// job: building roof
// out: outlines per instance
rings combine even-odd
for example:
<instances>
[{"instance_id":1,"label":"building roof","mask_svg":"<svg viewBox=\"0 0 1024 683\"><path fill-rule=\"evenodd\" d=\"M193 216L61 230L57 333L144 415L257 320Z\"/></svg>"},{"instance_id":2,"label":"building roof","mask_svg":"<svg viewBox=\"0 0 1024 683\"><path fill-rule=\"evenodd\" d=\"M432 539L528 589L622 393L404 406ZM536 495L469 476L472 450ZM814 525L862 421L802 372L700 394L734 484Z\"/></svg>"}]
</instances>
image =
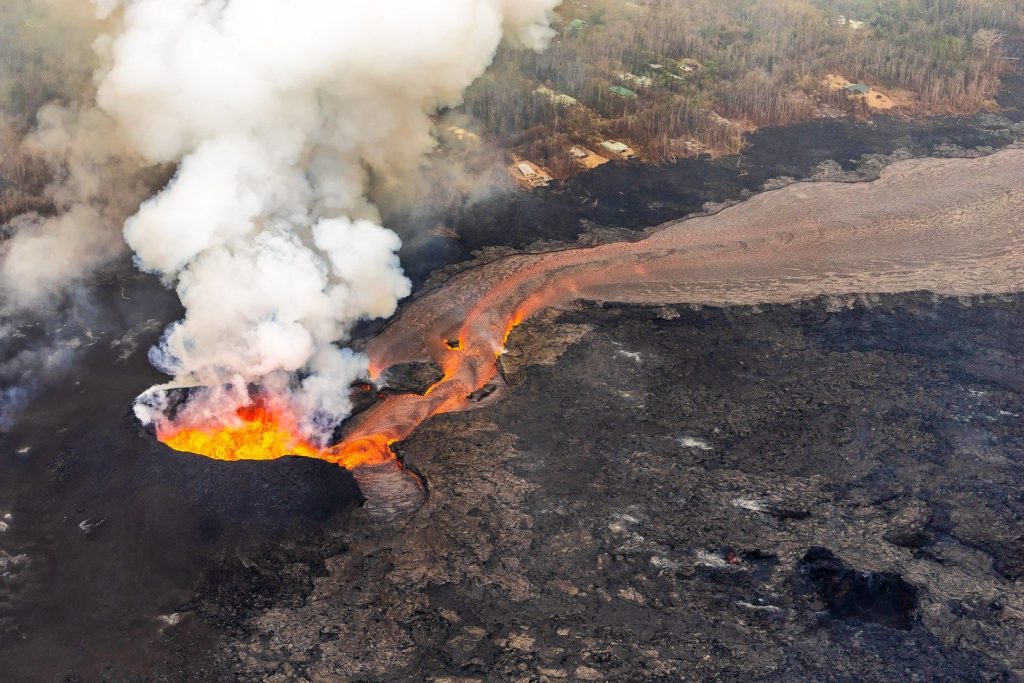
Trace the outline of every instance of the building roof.
<instances>
[{"instance_id":1,"label":"building roof","mask_svg":"<svg viewBox=\"0 0 1024 683\"><path fill-rule=\"evenodd\" d=\"M587 23L586 21L579 18L574 18L568 25L569 28L573 30L578 30L582 29L586 27Z\"/></svg>"},{"instance_id":2,"label":"building roof","mask_svg":"<svg viewBox=\"0 0 1024 683\"><path fill-rule=\"evenodd\" d=\"M855 83L843 86L844 90L851 92L855 92L861 94L866 94L872 89L868 85L861 83Z\"/></svg>"},{"instance_id":3,"label":"building roof","mask_svg":"<svg viewBox=\"0 0 1024 683\"><path fill-rule=\"evenodd\" d=\"M533 91L536 93L545 96L555 103L564 106L572 106L578 104L578 100L566 94L558 92L544 86L539 86Z\"/></svg>"},{"instance_id":4,"label":"building roof","mask_svg":"<svg viewBox=\"0 0 1024 683\"><path fill-rule=\"evenodd\" d=\"M627 88L620 86L611 86L609 89L612 93L625 98L636 98L637 94L633 91Z\"/></svg>"},{"instance_id":5,"label":"building roof","mask_svg":"<svg viewBox=\"0 0 1024 683\"><path fill-rule=\"evenodd\" d=\"M641 76L627 72L618 72L616 75L619 79L624 81L634 83L642 87L651 87L653 84L653 80L649 77L645 76Z\"/></svg>"},{"instance_id":6,"label":"building roof","mask_svg":"<svg viewBox=\"0 0 1024 683\"><path fill-rule=\"evenodd\" d=\"M603 141L600 145L613 152L620 153L625 152L629 150L628 146L621 142L615 141Z\"/></svg>"}]
</instances>

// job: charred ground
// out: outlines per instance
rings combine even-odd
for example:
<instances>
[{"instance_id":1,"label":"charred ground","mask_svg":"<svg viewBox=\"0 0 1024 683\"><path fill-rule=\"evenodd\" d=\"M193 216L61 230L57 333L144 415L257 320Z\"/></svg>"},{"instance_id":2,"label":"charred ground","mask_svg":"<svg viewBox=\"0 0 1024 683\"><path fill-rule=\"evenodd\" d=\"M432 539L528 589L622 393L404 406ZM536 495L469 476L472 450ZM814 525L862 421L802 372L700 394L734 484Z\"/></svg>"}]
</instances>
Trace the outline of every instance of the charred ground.
<instances>
[{"instance_id":1,"label":"charred ground","mask_svg":"<svg viewBox=\"0 0 1024 683\"><path fill-rule=\"evenodd\" d=\"M714 679L905 679L913 670L923 677L1011 679L1020 672L1021 568L1022 299L954 301L924 295L753 309L586 307L539 319L514 332L503 367L517 385L498 402L478 411L433 420L399 448L408 465L424 475L430 492L427 506L401 527L368 526L350 477L334 466L291 458L269 463L219 463L172 452L137 431L128 413L133 396L159 379L144 352L180 310L170 293L126 264L106 275L96 295L102 326L89 316L67 335L85 339L70 375L36 387L19 424L1 437L0 499L14 515L0 541L0 651L10 680L349 680L396 680L428 674L477 678L678 679L681 674ZM465 207L449 218L462 239L435 238L405 259L416 281L485 247L521 248L547 240L570 242L587 232L620 237L714 203L739 199L776 178L862 180L899 155L985 154L1020 136L1020 80L1008 79L1003 112L962 119L822 121L757 132L741 157L690 160L659 168L610 163L558 190L503 197ZM439 216L404 217L408 230L433 224ZM6 340L11 355L31 343Z\"/></svg>"},{"instance_id":2,"label":"charred ground","mask_svg":"<svg viewBox=\"0 0 1024 683\"><path fill-rule=\"evenodd\" d=\"M400 447L402 458L430 481L430 497L424 508L400 528L368 528L358 513L321 543L349 548L317 565L297 561L278 569L293 575L323 574L299 600L293 595L247 615L232 610L239 597L205 583L198 592L201 619L228 627L213 671L240 680L393 680L434 676L468 680L909 680L1012 680L1024 667L1017 644L1024 633L1022 514L1024 381L1024 297L948 300L921 294L734 309L587 305L531 320L513 333L505 369L516 385L500 401L480 410L432 419ZM277 578L231 560L216 572Z\"/></svg>"}]
</instances>

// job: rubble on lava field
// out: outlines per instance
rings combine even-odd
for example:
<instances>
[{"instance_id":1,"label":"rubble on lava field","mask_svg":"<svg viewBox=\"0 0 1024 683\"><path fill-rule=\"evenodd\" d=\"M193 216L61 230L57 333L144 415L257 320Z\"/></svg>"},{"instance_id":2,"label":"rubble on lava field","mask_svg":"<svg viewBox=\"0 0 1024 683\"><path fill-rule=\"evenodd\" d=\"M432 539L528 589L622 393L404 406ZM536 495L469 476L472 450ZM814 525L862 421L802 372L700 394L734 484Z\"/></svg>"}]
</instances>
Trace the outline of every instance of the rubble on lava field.
<instances>
[{"instance_id":1,"label":"rubble on lava field","mask_svg":"<svg viewBox=\"0 0 1024 683\"><path fill-rule=\"evenodd\" d=\"M217 623L222 636L209 669L237 680L314 681L430 679L471 681L706 680L1008 680L1024 670L1019 642L1024 634L1024 544L1020 535L1024 396L1021 340L1024 296L955 301L924 294L730 309L591 305L542 315L514 330L501 364L510 384L499 401L466 412L435 417L395 449L425 479L431 494L422 508L399 525L369 525L361 512L322 537L323 560L304 560L285 543L243 568L231 558L221 571L249 577L241 596L199 590L192 605L195 623ZM258 587L284 571L302 588L265 596ZM245 590L257 591L262 608L233 613ZM295 543L309 553L309 538Z\"/></svg>"}]
</instances>

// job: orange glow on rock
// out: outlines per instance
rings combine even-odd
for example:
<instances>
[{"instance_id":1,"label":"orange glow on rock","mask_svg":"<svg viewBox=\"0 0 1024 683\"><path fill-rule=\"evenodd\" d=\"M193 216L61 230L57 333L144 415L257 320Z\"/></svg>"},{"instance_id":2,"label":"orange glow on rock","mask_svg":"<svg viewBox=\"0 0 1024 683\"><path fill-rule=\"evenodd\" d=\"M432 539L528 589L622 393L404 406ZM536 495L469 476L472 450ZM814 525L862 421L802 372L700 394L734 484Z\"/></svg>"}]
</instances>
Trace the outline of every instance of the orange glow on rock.
<instances>
[{"instance_id":1,"label":"orange glow on rock","mask_svg":"<svg viewBox=\"0 0 1024 683\"><path fill-rule=\"evenodd\" d=\"M350 441L346 441L325 451L325 459L335 462L341 466L351 470L361 466L378 465L397 460L389 446L395 441L380 435L371 435L366 437Z\"/></svg>"}]
</instances>

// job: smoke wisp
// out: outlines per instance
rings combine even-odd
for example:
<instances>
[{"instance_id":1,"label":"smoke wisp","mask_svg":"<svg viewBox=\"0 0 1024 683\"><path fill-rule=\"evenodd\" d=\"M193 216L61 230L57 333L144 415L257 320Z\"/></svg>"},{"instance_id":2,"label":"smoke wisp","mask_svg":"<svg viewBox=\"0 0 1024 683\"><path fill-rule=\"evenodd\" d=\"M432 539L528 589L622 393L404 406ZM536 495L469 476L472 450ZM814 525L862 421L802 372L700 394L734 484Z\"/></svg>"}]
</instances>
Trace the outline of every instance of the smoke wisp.
<instances>
[{"instance_id":1,"label":"smoke wisp","mask_svg":"<svg viewBox=\"0 0 1024 683\"><path fill-rule=\"evenodd\" d=\"M0 278L0 431L10 430L21 408L43 384L63 376L77 357L115 324L108 312L96 305L89 286L96 272L128 252L121 233L124 220L135 212L161 170L144 168L123 140L113 120L95 107L94 71L100 62L91 45L111 24L97 20L92 5L72 0L9 0L0 14Z\"/></svg>"}]
</instances>

